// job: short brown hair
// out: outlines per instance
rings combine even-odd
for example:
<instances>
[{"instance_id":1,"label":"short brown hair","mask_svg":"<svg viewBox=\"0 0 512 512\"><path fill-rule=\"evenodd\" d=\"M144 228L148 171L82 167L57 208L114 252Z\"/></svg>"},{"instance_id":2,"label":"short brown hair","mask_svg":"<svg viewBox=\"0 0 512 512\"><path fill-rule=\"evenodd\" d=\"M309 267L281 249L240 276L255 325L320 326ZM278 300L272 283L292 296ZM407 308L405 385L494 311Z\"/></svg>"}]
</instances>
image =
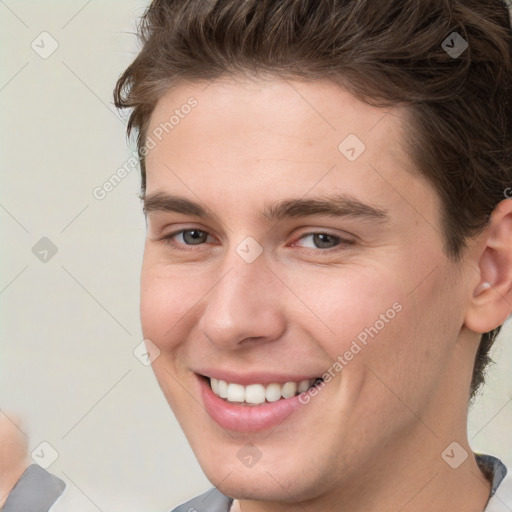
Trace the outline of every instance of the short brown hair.
<instances>
[{"instance_id":1,"label":"short brown hair","mask_svg":"<svg viewBox=\"0 0 512 512\"><path fill-rule=\"evenodd\" d=\"M441 217L445 253L457 262L466 246L466 240L485 228L493 211L512 182L512 32L507 4L502 0L154 0L147 9L138 28L143 49L117 81L114 94L116 108L133 108L126 131L137 129L143 193L147 184L144 147L149 121L158 99L179 82L210 80L226 75L250 74L311 80L328 78L364 101L375 106L406 106L410 120L409 139L405 141L418 170L434 187L442 201ZM490 361L489 352L500 327L482 335L475 361L470 393L472 399L484 380L484 370ZM461 54L451 52L457 39Z\"/></svg>"}]
</instances>

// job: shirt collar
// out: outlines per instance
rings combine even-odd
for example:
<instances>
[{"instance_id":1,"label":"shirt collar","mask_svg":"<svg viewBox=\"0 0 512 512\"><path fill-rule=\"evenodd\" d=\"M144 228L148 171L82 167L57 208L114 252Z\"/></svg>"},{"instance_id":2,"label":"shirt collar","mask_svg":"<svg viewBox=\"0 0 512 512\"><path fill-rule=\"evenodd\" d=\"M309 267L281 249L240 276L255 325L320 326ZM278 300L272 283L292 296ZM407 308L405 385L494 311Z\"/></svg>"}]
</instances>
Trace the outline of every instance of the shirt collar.
<instances>
[{"instance_id":1,"label":"shirt collar","mask_svg":"<svg viewBox=\"0 0 512 512\"><path fill-rule=\"evenodd\" d=\"M475 453L476 461L481 470L491 483L491 487L490 498L494 495L497 489L507 474L507 469L500 459L490 455Z\"/></svg>"}]
</instances>

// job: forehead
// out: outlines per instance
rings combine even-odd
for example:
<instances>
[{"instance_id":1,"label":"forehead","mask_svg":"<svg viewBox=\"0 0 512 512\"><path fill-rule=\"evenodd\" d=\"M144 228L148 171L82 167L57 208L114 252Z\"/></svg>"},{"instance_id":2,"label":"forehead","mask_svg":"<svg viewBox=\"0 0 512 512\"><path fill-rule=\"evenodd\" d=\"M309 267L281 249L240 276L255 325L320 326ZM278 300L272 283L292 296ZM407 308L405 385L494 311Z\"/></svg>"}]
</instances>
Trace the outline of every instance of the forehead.
<instances>
[{"instance_id":1,"label":"forehead","mask_svg":"<svg viewBox=\"0 0 512 512\"><path fill-rule=\"evenodd\" d=\"M323 142L327 145L342 141L348 135L353 134L377 148L376 144L384 142L390 151L397 151L396 157L403 156L400 150L401 132L407 112L402 108L379 109L362 102L343 89L329 81L300 82L277 79L256 80L231 77L221 79L211 83L196 83L184 82L170 90L160 98L152 114L147 133L157 141L172 134L176 141L181 133L192 125L196 138L208 138L212 144L201 148L204 153L217 142L223 140L225 152L239 143L244 144L244 152L240 156L263 151L269 157L275 149L280 155L288 149L294 156L301 147L305 151L316 143ZM247 144L249 136L253 144ZM275 143L268 143L276 138ZM260 140L264 147L259 147Z\"/></svg>"},{"instance_id":2,"label":"forehead","mask_svg":"<svg viewBox=\"0 0 512 512\"><path fill-rule=\"evenodd\" d=\"M180 189L191 192L224 190L226 200L230 190L250 194L251 190L270 196L303 195L314 188L316 192L331 192L334 188L353 195L382 200L386 210L389 202L401 203L406 195L414 203L415 197L433 192L416 170L403 145L403 134L407 127L407 111L402 108L381 109L362 102L343 89L328 81L255 80L227 78L209 83L182 83L160 98L151 117L147 132L147 140L151 147L146 157L147 193L154 193L164 189Z\"/></svg>"}]
</instances>

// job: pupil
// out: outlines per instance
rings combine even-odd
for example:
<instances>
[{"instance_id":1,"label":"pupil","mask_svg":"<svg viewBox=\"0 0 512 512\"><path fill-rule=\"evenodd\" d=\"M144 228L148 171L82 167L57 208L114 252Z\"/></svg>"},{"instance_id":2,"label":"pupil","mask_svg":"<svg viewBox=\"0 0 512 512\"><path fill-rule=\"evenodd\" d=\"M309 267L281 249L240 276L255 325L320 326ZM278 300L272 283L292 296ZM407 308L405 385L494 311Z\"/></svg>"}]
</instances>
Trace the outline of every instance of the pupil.
<instances>
[{"instance_id":1,"label":"pupil","mask_svg":"<svg viewBox=\"0 0 512 512\"><path fill-rule=\"evenodd\" d=\"M332 238L331 235L325 234L319 234L315 235L315 243L319 241L317 240L320 240L319 244L316 244L321 246L319 247L324 247L323 243L324 244L327 243L327 245L329 245L328 240ZM324 240L321 239L325 237L327 240L327 242L325 242L325 238Z\"/></svg>"},{"instance_id":2,"label":"pupil","mask_svg":"<svg viewBox=\"0 0 512 512\"><path fill-rule=\"evenodd\" d=\"M190 240L194 245L195 243L193 242L199 242L203 241L200 239L204 238L204 232L203 232L199 230L187 230L189 231L185 231L183 235L185 240L188 243ZM189 240L187 240L187 236L189 236Z\"/></svg>"}]
</instances>

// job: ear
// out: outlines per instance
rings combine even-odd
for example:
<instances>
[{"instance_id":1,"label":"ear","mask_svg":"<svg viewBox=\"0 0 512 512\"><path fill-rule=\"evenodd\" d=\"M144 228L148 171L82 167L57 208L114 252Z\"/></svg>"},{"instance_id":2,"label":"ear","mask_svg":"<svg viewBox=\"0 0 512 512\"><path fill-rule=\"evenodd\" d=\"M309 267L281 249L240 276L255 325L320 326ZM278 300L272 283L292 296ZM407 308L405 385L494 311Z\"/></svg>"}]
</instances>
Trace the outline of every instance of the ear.
<instances>
[{"instance_id":1,"label":"ear","mask_svg":"<svg viewBox=\"0 0 512 512\"><path fill-rule=\"evenodd\" d=\"M489 224L483 233L481 241L478 245L479 249L474 262L479 274L479 279L471 292L470 303L465 315L465 325L474 332L483 333L493 330L504 322L512 311L512 199L505 199L498 204L491 216Z\"/></svg>"}]
</instances>

